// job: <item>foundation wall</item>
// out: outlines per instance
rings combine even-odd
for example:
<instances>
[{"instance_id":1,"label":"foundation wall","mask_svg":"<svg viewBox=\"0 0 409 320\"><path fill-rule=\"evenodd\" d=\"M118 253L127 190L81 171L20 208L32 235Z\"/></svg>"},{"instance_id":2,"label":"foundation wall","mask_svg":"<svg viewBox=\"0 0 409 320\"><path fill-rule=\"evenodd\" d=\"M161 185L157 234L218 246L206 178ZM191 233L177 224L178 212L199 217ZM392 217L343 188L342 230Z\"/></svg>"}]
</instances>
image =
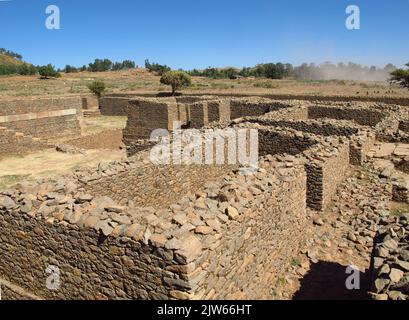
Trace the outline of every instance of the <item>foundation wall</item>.
<instances>
[{"instance_id":1,"label":"foundation wall","mask_svg":"<svg viewBox=\"0 0 409 320\"><path fill-rule=\"evenodd\" d=\"M101 115L110 116L125 116L129 113L127 112L128 108L128 103L130 99L126 97L101 97L99 100L99 107L101 114Z\"/></svg>"},{"instance_id":2,"label":"foundation wall","mask_svg":"<svg viewBox=\"0 0 409 320\"><path fill-rule=\"evenodd\" d=\"M337 108L337 107L311 106L309 109L308 115L310 119L328 118L342 120L351 120L361 125L369 126L374 127L384 119L385 115L382 113L377 111L373 111L366 109Z\"/></svg>"},{"instance_id":3,"label":"foundation wall","mask_svg":"<svg viewBox=\"0 0 409 320\"><path fill-rule=\"evenodd\" d=\"M339 148L336 152L318 161L307 162L305 166L307 174L307 205L311 208L317 210L323 210L329 205L339 183L343 181L350 162L349 143L345 142Z\"/></svg>"},{"instance_id":4,"label":"foundation wall","mask_svg":"<svg viewBox=\"0 0 409 320\"><path fill-rule=\"evenodd\" d=\"M144 207L165 208L178 201L184 195L189 193L193 194L202 188L206 182L214 180L227 172L228 168L224 166L194 165L174 165L158 166L150 164L112 176L103 178L87 183L84 187L87 193L110 197L122 205L128 205L130 201L132 206Z\"/></svg>"},{"instance_id":5,"label":"foundation wall","mask_svg":"<svg viewBox=\"0 0 409 320\"><path fill-rule=\"evenodd\" d=\"M17 213L5 212L0 209L0 222L1 236L0 248L2 255L2 260L0 264L0 277L44 299L167 299L172 288L164 282L164 279L179 279L178 275L165 269L179 265L175 258L172 251L139 241L131 239L122 240L112 237L108 237L101 243L101 233L93 229L81 230L76 226L48 223L42 219L37 219ZM51 274L46 271L51 266L58 267L60 278L60 285L57 291L46 288Z\"/></svg>"},{"instance_id":6,"label":"foundation wall","mask_svg":"<svg viewBox=\"0 0 409 320\"><path fill-rule=\"evenodd\" d=\"M0 263L0 282L6 282L32 296L48 299L190 299L204 297L211 299L243 298L260 299L269 297L276 273L288 267L292 250L296 250L306 221L305 203L306 193L306 177L302 166L296 165L290 168L284 161L284 166L265 167L265 171L246 179L245 188L251 193L243 197L229 187L237 184L243 178L229 173L203 189L195 195L185 196L169 209L137 208L118 206L104 198L86 194L81 182L89 173L77 172L74 179L49 180L21 185L0 194L0 248L2 255ZM95 170L93 180L108 175L115 175L138 164L134 162L113 163ZM51 279L58 272L58 286L50 290ZM18 293L7 293L10 299L18 298Z\"/></svg>"},{"instance_id":7,"label":"foundation wall","mask_svg":"<svg viewBox=\"0 0 409 320\"><path fill-rule=\"evenodd\" d=\"M0 127L0 158L7 155L16 155L23 154L29 152L41 150L47 148L47 144L40 140L20 133L16 133L14 130L8 129L4 127Z\"/></svg>"},{"instance_id":8,"label":"foundation wall","mask_svg":"<svg viewBox=\"0 0 409 320\"><path fill-rule=\"evenodd\" d=\"M286 177L287 181L282 181L271 189L256 197L253 205L249 206L239 221L231 221L223 231L219 239L205 239L211 244L212 248L208 249L195 261L197 268L192 274L191 282L195 285L196 297L207 299L272 299L272 285L277 277L285 270L292 258L292 253L297 250L303 236L302 231L307 221L306 216L306 176L302 166L296 169L282 170L283 178Z\"/></svg>"},{"instance_id":9,"label":"foundation wall","mask_svg":"<svg viewBox=\"0 0 409 320\"><path fill-rule=\"evenodd\" d=\"M127 112L128 119L126 127L124 130L124 141L127 145L131 140L145 139L149 138L153 130L162 129L172 131L174 122L179 120L179 115L180 111L176 102L174 99L164 100L166 99L147 99L139 98L141 99L129 100L129 108Z\"/></svg>"},{"instance_id":10,"label":"foundation wall","mask_svg":"<svg viewBox=\"0 0 409 320\"><path fill-rule=\"evenodd\" d=\"M82 116L82 99L79 97L66 97L62 98L26 99L0 101L0 126L9 128L19 132L39 138L48 139L57 137L73 137L81 135L81 130L79 120Z\"/></svg>"}]
</instances>

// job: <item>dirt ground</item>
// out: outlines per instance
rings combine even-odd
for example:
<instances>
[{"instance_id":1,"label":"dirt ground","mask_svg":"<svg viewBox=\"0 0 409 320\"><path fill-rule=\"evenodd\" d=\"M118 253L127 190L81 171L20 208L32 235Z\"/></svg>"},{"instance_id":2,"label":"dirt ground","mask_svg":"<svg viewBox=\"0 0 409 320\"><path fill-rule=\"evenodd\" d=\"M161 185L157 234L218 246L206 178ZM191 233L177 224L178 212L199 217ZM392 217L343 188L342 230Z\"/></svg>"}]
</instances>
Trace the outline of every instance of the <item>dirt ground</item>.
<instances>
[{"instance_id":1,"label":"dirt ground","mask_svg":"<svg viewBox=\"0 0 409 320\"><path fill-rule=\"evenodd\" d=\"M5 188L24 180L34 180L39 178L56 176L67 173L75 169L83 167L92 167L101 162L109 162L126 158L126 153L124 149L120 149L122 132L120 130L126 126L126 117L116 117L96 116L82 119L83 134L81 138L64 141L64 143L83 149L83 154L70 154L58 152L54 149L49 149L24 155L4 157L0 161L0 189Z\"/></svg>"},{"instance_id":2,"label":"dirt ground","mask_svg":"<svg viewBox=\"0 0 409 320\"><path fill-rule=\"evenodd\" d=\"M103 79L107 85L107 93L142 93L150 92L157 93L169 91L168 87L160 83L160 78L141 68L126 71L104 72L93 73L87 72L72 73L68 74L62 73L62 77L58 79L41 80L36 76L0 76L0 98L13 97L37 96L74 95L88 93L87 84L95 79ZM206 93L210 92L217 93L287 94L318 95L335 95L380 97L384 96L395 97L409 97L409 91L395 86L391 87L388 83L374 82L338 81L340 80L320 81L274 80L259 78L244 78L236 80L224 79L212 79L200 77L194 77L192 86L182 92Z\"/></svg>"}]
</instances>

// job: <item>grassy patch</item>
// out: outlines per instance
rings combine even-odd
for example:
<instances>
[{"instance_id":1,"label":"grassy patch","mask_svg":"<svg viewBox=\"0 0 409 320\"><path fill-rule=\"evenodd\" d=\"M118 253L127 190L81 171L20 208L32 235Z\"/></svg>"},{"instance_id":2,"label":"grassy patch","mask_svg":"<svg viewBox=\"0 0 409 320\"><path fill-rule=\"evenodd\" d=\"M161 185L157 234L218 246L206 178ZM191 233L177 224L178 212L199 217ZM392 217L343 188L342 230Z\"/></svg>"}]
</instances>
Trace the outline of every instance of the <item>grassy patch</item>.
<instances>
[{"instance_id":1,"label":"grassy patch","mask_svg":"<svg viewBox=\"0 0 409 320\"><path fill-rule=\"evenodd\" d=\"M400 210L401 209L393 209L395 210L391 210L390 214L391 216L400 217L406 216L408 213L408 212Z\"/></svg>"},{"instance_id":2,"label":"grassy patch","mask_svg":"<svg viewBox=\"0 0 409 320\"><path fill-rule=\"evenodd\" d=\"M298 259L292 259L291 264L293 266L300 266L301 265L301 261Z\"/></svg>"}]
</instances>

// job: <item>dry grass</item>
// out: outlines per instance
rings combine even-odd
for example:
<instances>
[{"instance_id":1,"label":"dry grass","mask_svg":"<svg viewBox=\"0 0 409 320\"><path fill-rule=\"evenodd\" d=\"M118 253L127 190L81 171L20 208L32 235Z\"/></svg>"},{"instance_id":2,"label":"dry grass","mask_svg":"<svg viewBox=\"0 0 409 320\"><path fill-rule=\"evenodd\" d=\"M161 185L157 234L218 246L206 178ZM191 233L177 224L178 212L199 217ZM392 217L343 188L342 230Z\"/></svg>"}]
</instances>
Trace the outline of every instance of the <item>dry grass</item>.
<instances>
[{"instance_id":1,"label":"dry grass","mask_svg":"<svg viewBox=\"0 0 409 320\"><path fill-rule=\"evenodd\" d=\"M102 132L104 131L120 129L124 129L126 125L127 117L117 116L95 116L91 117L87 117L83 119L81 123L82 129L82 135L90 135Z\"/></svg>"},{"instance_id":2,"label":"dry grass","mask_svg":"<svg viewBox=\"0 0 409 320\"><path fill-rule=\"evenodd\" d=\"M46 177L53 177L68 173L75 169L85 167L93 167L102 162L109 162L125 158L125 151L119 151L93 150L87 150L85 155L79 154L72 155L58 152L52 149L34 153L23 156L11 156L0 160L0 190L25 180L34 180Z\"/></svg>"},{"instance_id":3,"label":"dry grass","mask_svg":"<svg viewBox=\"0 0 409 320\"><path fill-rule=\"evenodd\" d=\"M0 76L0 99L7 97L36 96L73 95L88 93L87 84L95 79L102 79L107 83L108 93L121 93L130 92L137 93L148 92L157 93L170 90L159 82L160 77L152 74L143 69L135 69L126 71L92 73L86 72L64 74L58 79L41 80L35 76ZM222 79L213 79L198 77L194 77L192 87L183 91L199 93L243 93L276 94L325 95L367 96L376 97L386 96L397 97L409 97L409 91L398 87L392 87L386 83L366 83L351 81L312 81L278 80L244 78L236 80Z\"/></svg>"}]
</instances>

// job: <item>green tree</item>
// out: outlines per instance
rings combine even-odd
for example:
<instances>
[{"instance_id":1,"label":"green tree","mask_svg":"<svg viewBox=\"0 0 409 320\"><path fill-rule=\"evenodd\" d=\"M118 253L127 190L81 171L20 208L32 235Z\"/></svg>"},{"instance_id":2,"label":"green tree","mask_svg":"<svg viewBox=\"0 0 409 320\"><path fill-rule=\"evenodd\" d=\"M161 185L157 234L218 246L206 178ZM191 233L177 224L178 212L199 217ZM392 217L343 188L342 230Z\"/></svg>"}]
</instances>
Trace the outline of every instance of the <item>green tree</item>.
<instances>
[{"instance_id":1,"label":"green tree","mask_svg":"<svg viewBox=\"0 0 409 320\"><path fill-rule=\"evenodd\" d=\"M178 89L180 89L183 87L187 87L191 85L191 78L186 72L180 71L169 71L164 74L163 75L160 80L161 83L166 85L170 85L172 89L172 95L174 95Z\"/></svg>"},{"instance_id":2,"label":"green tree","mask_svg":"<svg viewBox=\"0 0 409 320\"><path fill-rule=\"evenodd\" d=\"M75 67L70 65L66 65L64 69L64 72L67 73L74 73L78 72L78 69Z\"/></svg>"},{"instance_id":3,"label":"green tree","mask_svg":"<svg viewBox=\"0 0 409 320\"><path fill-rule=\"evenodd\" d=\"M171 68L166 65L161 65L157 63L150 63L148 59L146 59L145 62L145 67L148 71L157 73L157 74L161 76L165 74L166 72L171 71Z\"/></svg>"},{"instance_id":4,"label":"green tree","mask_svg":"<svg viewBox=\"0 0 409 320\"><path fill-rule=\"evenodd\" d=\"M93 72L100 72L107 71L111 70L112 66L113 65L111 60L107 59L95 59L95 61L94 62L89 64L89 70Z\"/></svg>"},{"instance_id":5,"label":"green tree","mask_svg":"<svg viewBox=\"0 0 409 320\"><path fill-rule=\"evenodd\" d=\"M50 64L47 65L38 67L38 72L40 75L42 79L48 79L51 77L58 77L62 76L54 69L56 68Z\"/></svg>"},{"instance_id":6,"label":"green tree","mask_svg":"<svg viewBox=\"0 0 409 320\"><path fill-rule=\"evenodd\" d=\"M105 85L104 81L100 80L94 80L94 81L88 84L87 86L90 91L95 94L98 98L102 96L106 89L106 85Z\"/></svg>"},{"instance_id":7,"label":"green tree","mask_svg":"<svg viewBox=\"0 0 409 320\"><path fill-rule=\"evenodd\" d=\"M391 77L390 82L392 83L396 83L401 86L409 89L409 69L397 69L389 74L391 74ZM405 66L409 68L409 63L408 62Z\"/></svg>"}]
</instances>

